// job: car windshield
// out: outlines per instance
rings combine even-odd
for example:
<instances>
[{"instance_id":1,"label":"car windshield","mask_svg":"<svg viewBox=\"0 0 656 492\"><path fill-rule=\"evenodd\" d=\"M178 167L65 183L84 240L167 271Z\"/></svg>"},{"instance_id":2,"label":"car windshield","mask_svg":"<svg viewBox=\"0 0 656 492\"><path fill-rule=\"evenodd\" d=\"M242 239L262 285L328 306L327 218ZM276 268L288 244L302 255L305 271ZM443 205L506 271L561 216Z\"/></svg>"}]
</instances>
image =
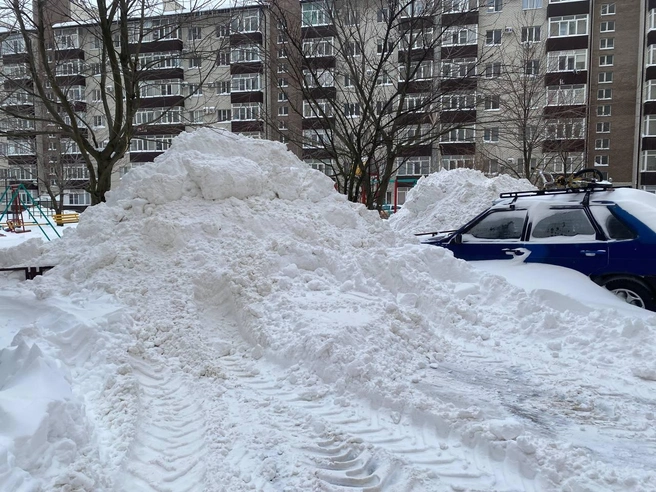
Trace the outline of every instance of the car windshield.
<instances>
[{"instance_id":1,"label":"car windshield","mask_svg":"<svg viewBox=\"0 0 656 492\"><path fill-rule=\"evenodd\" d=\"M484 217L462 234L462 242L490 241L507 240L520 240L527 212L524 210L503 210L493 212Z\"/></svg>"}]
</instances>

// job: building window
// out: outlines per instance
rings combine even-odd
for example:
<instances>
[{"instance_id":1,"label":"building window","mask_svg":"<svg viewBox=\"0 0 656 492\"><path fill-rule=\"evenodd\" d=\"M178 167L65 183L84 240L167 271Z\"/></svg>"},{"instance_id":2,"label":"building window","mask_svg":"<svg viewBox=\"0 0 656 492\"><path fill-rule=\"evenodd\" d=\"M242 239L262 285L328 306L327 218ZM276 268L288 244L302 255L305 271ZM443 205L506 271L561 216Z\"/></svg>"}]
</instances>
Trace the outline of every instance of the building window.
<instances>
[{"instance_id":1,"label":"building window","mask_svg":"<svg viewBox=\"0 0 656 492\"><path fill-rule=\"evenodd\" d=\"M302 14L302 26L306 27L313 26L328 25L330 20L328 7L326 2L322 1L316 1L318 2L305 3L301 4Z\"/></svg>"},{"instance_id":2,"label":"building window","mask_svg":"<svg viewBox=\"0 0 656 492\"><path fill-rule=\"evenodd\" d=\"M303 148L324 148L330 145L332 135L330 130L324 129L313 129L309 130L303 130Z\"/></svg>"},{"instance_id":3,"label":"building window","mask_svg":"<svg viewBox=\"0 0 656 492\"><path fill-rule=\"evenodd\" d=\"M501 12L503 7L503 0L486 0L487 11L488 13Z\"/></svg>"},{"instance_id":4,"label":"building window","mask_svg":"<svg viewBox=\"0 0 656 492\"><path fill-rule=\"evenodd\" d=\"M202 59L199 57L189 58L189 68L201 68L202 64Z\"/></svg>"},{"instance_id":5,"label":"building window","mask_svg":"<svg viewBox=\"0 0 656 492\"><path fill-rule=\"evenodd\" d=\"M392 80L390 74L386 71L382 71L377 78L376 83L376 85L390 85L392 84ZM349 83L353 81L348 77L345 77L345 81L348 78L349 78Z\"/></svg>"},{"instance_id":6,"label":"building window","mask_svg":"<svg viewBox=\"0 0 656 492\"><path fill-rule=\"evenodd\" d=\"M353 7L346 7L346 11L344 13L344 24L347 26L355 26L359 25L360 21L360 15L358 11Z\"/></svg>"},{"instance_id":7,"label":"building window","mask_svg":"<svg viewBox=\"0 0 656 492\"><path fill-rule=\"evenodd\" d=\"M311 40L303 42L303 54L307 57L318 57L333 56L334 50L333 38L315 38Z\"/></svg>"},{"instance_id":8,"label":"building window","mask_svg":"<svg viewBox=\"0 0 656 492\"><path fill-rule=\"evenodd\" d=\"M613 49L614 47L614 38L601 38L600 41L600 49L602 50Z\"/></svg>"},{"instance_id":9,"label":"building window","mask_svg":"<svg viewBox=\"0 0 656 492\"><path fill-rule=\"evenodd\" d=\"M237 74L233 75L231 82L231 92L242 92L259 91L261 88L261 75L256 73L251 73L247 74Z\"/></svg>"},{"instance_id":10,"label":"building window","mask_svg":"<svg viewBox=\"0 0 656 492\"><path fill-rule=\"evenodd\" d=\"M288 101L288 97L286 93L287 92L281 91L279 92L278 93L278 102L283 102Z\"/></svg>"},{"instance_id":11,"label":"building window","mask_svg":"<svg viewBox=\"0 0 656 492\"><path fill-rule=\"evenodd\" d=\"M522 8L523 10L534 9L538 9L542 8L542 0L522 0Z\"/></svg>"},{"instance_id":12,"label":"building window","mask_svg":"<svg viewBox=\"0 0 656 492\"><path fill-rule=\"evenodd\" d=\"M646 82L645 91L645 100L648 101L656 100L656 80L650 80Z\"/></svg>"},{"instance_id":13,"label":"building window","mask_svg":"<svg viewBox=\"0 0 656 492\"><path fill-rule=\"evenodd\" d=\"M309 159L304 161L307 164L313 169L317 170L329 176L335 175L331 159L325 162L321 160L317 159Z\"/></svg>"},{"instance_id":14,"label":"building window","mask_svg":"<svg viewBox=\"0 0 656 492\"><path fill-rule=\"evenodd\" d=\"M231 119L231 110L227 109L220 109L218 112L218 121L221 122L230 121Z\"/></svg>"},{"instance_id":15,"label":"building window","mask_svg":"<svg viewBox=\"0 0 656 492\"><path fill-rule=\"evenodd\" d=\"M394 48L394 42L390 40L385 41L381 39L377 41L377 54L381 55L386 54L393 52Z\"/></svg>"},{"instance_id":16,"label":"building window","mask_svg":"<svg viewBox=\"0 0 656 492\"><path fill-rule=\"evenodd\" d=\"M547 53L547 68L549 72L578 71L587 69L587 50L583 49L582 50L562 51L555 51Z\"/></svg>"},{"instance_id":17,"label":"building window","mask_svg":"<svg viewBox=\"0 0 656 492\"><path fill-rule=\"evenodd\" d=\"M472 128L456 128L454 129L448 130L440 136L440 142L472 142L475 137L475 130Z\"/></svg>"},{"instance_id":18,"label":"building window","mask_svg":"<svg viewBox=\"0 0 656 492\"><path fill-rule=\"evenodd\" d=\"M607 155L597 155L595 156L594 165L597 166L608 166L609 164L609 156Z\"/></svg>"},{"instance_id":19,"label":"building window","mask_svg":"<svg viewBox=\"0 0 656 492\"><path fill-rule=\"evenodd\" d=\"M494 62L492 63L488 63L486 66L485 73L485 77L488 78L496 78L500 76L501 74L502 66L501 62Z\"/></svg>"},{"instance_id":20,"label":"building window","mask_svg":"<svg viewBox=\"0 0 656 492\"><path fill-rule=\"evenodd\" d=\"M192 27L188 28L188 34L187 38L189 41L193 40L197 40L201 39L202 31L201 27Z\"/></svg>"},{"instance_id":21,"label":"building window","mask_svg":"<svg viewBox=\"0 0 656 492\"><path fill-rule=\"evenodd\" d=\"M610 149L610 139L608 138L602 138L600 139L596 139L595 142L595 149L598 150L606 150Z\"/></svg>"},{"instance_id":22,"label":"building window","mask_svg":"<svg viewBox=\"0 0 656 492\"><path fill-rule=\"evenodd\" d=\"M377 11L377 22L382 23L387 21L389 17L389 9L387 8L382 8Z\"/></svg>"},{"instance_id":23,"label":"building window","mask_svg":"<svg viewBox=\"0 0 656 492\"><path fill-rule=\"evenodd\" d=\"M598 78L598 82L601 83L609 83L613 82L613 72L599 72Z\"/></svg>"},{"instance_id":24,"label":"building window","mask_svg":"<svg viewBox=\"0 0 656 492\"><path fill-rule=\"evenodd\" d=\"M540 64L539 60L529 60L526 64L525 71L525 75L530 76L534 76L539 75L540 68Z\"/></svg>"},{"instance_id":25,"label":"building window","mask_svg":"<svg viewBox=\"0 0 656 492\"><path fill-rule=\"evenodd\" d=\"M540 26L532 26L528 27L522 27L521 41L525 43L538 42L541 40L541 30Z\"/></svg>"},{"instance_id":26,"label":"building window","mask_svg":"<svg viewBox=\"0 0 656 492\"><path fill-rule=\"evenodd\" d=\"M279 130L287 130L288 128L288 124L287 120L279 120L278 125Z\"/></svg>"},{"instance_id":27,"label":"building window","mask_svg":"<svg viewBox=\"0 0 656 492\"><path fill-rule=\"evenodd\" d=\"M599 133L610 133L611 123L609 122L601 122L596 124L596 132Z\"/></svg>"},{"instance_id":28,"label":"building window","mask_svg":"<svg viewBox=\"0 0 656 492\"><path fill-rule=\"evenodd\" d=\"M597 116L611 116L611 105L600 105L598 106L597 107Z\"/></svg>"},{"instance_id":29,"label":"building window","mask_svg":"<svg viewBox=\"0 0 656 492\"><path fill-rule=\"evenodd\" d=\"M647 65L649 66L656 65L656 45L649 45L647 51Z\"/></svg>"},{"instance_id":30,"label":"building window","mask_svg":"<svg viewBox=\"0 0 656 492\"><path fill-rule=\"evenodd\" d=\"M600 23L600 32L614 32L615 30L615 22L613 21L605 21Z\"/></svg>"},{"instance_id":31,"label":"building window","mask_svg":"<svg viewBox=\"0 0 656 492\"><path fill-rule=\"evenodd\" d=\"M259 120L261 107L260 103L241 103L237 104L232 104L232 112L233 120L243 121L246 120L246 121Z\"/></svg>"},{"instance_id":32,"label":"building window","mask_svg":"<svg viewBox=\"0 0 656 492\"><path fill-rule=\"evenodd\" d=\"M194 110L189 112L189 122L192 124L202 124L204 121L204 111L202 110Z\"/></svg>"},{"instance_id":33,"label":"building window","mask_svg":"<svg viewBox=\"0 0 656 492\"><path fill-rule=\"evenodd\" d=\"M502 31L500 29L497 29L493 30L488 30L486 33L486 42L485 44L489 46L492 45L500 45L501 43L501 36Z\"/></svg>"},{"instance_id":34,"label":"building window","mask_svg":"<svg viewBox=\"0 0 656 492\"><path fill-rule=\"evenodd\" d=\"M474 155L446 155L442 157L441 162L443 168L449 170L461 168L466 168L473 169L474 165Z\"/></svg>"},{"instance_id":35,"label":"building window","mask_svg":"<svg viewBox=\"0 0 656 492\"><path fill-rule=\"evenodd\" d=\"M287 87L289 86L288 79L286 78L278 78L278 86L281 87Z\"/></svg>"},{"instance_id":36,"label":"building window","mask_svg":"<svg viewBox=\"0 0 656 492\"><path fill-rule=\"evenodd\" d=\"M305 85L307 87L334 87L334 79L335 75L332 69L324 69L318 68L314 71L308 70L304 70L303 73Z\"/></svg>"},{"instance_id":37,"label":"building window","mask_svg":"<svg viewBox=\"0 0 656 492\"><path fill-rule=\"evenodd\" d=\"M72 191L64 197L68 198L68 200L65 200L65 205L90 205L91 201L90 195L88 192L80 191Z\"/></svg>"},{"instance_id":38,"label":"building window","mask_svg":"<svg viewBox=\"0 0 656 492\"><path fill-rule=\"evenodd\" d=\"M346 45L346 55L352 57L356 56L360 56L362 53L362 48L361 44L357 41L349 41Z\"/></svg>"},{"instance_id":39,"label":"building window","mask_svg":"<svg viewBox=\"0 0 656 492\"><path fill-rule=\"evenodd\" d=\"M277 72L280 73L287 73L288 71L288 66L286 63L282 63L278 65Z\"/></svg>"},{"instance_id":40,"label":"building window","mask_svg":"<svg viewBox=\"0 0 656 492\"><path fill-rule=\"evenodd\" d=\"M550 140L562 140L581 139L584 137L585 125L585 120L582 118L565 118L561 119L549 120L546 128L546 138Z\"/></svg>"},{"instance_id":41,"label":"building window","mask_svg":"<svg viewBox=\"0 0 656 492\"><path fill-rule=\"evenodd\" d=\"M225 66L230 64L230 52L228 51L223 50L218 52L217 59L217 65L221 66Z\"/></svg>"},{"instance_id":42,"label":"building window","mask_svg":"<svg viewBox=\"0 0 656 492\"><path fill-rule=\"evenodd\" d=\"M258 32L260 29L260 13L256 10L246 10L233 18L231 28L233 32L243 33L252 32Z\"/></svg>"},{"instance_id":43,"label":"building window","mask_svg":"<svg viewBox=\"0 0 656 492\"><path fill-rule=\"evenodd\" d=\"M454 94L443 95L441 99L443 111L464 110L473 110L476 106L476 95L473 93L452 93Z\"/></svg>"},{"instance_id":44,"label":"building window","mask_svg":"<svg viewBox=\"0 0 656 492\"><path fill-rule=\"evenodd\" d=\"M648 115L644 117L644 121L643 136L656 136L656 115Z\"/></svg>"},{"instance_id":45,"label":"building window","mask_svg":"<svg viewBox=\"0 0 656 492\"><path fill-rule=\"evenodd\" d=\"M191 96L198 96L202 95L203 92L202 88L203 89L201 85L196 83L190 83L188 84L187 93Z\"/></svg>"},{"instance_id":46,"label":"building window","mask_svg":"<svg viewBox=\"0 0 656 492\"><path fill-rule=\"evenodd\" d=\"M549 37L561 37L587 35L588 17L586 13L581 15L574 15L555 17L549 18Z\"/></svg>"},{"instance_id":47,"label":"building window","mask_svg":"<svg viewBox=\"0 0 656 492\"><path fill-rule=\"evenodd\" d=\"M278 109L278 116L288 116L289 114L289 107L287 106L279 106Z\"/></svg>"},{"instance_id":48,"label":"building window","mask_svg":"<svg viewBox=\"0 0 656 492\"><path fill-rule=\"evenodd\" d=\"M397 159L397 175L402 176L413 176L428 175L430 172L431 156L414 156L416 157L400 158Z\"/></svg>"},{"instance_id":49,"label":"building window","mask_svg":"<svg viewBox=\"0 0 656 492\"><path fill-rule=\"evenodd\" d=\"M609 3L605 4L602 4L601 7L600 11L601 15L611 15L615 14L616 10L616 8L615 3Z\"/></svg>"},{"instance_id":50,"label":"building window","mask_svg":"<svg viewBox=\"0 0 656 492\"><path fill-rule=\"evenodd\" d=\"M95 116L94 115L93 120L94 127L104 127L104 117L102 116Z\"/></svg>"},{"instance_id":51,"label":"building window","mask_svg":"<svg viewBox=\"0 0 656 492\"><path fill-rule=\"evenodd\" d=\"M500 109L500 96L498 95L487 95L484 100L484 104L485 110L496 110Z\"/></svg>"},{"instance_id":52,"label":"building window","mask_svg":"<svg viewBox=\"0 0 656 492\"><path fill-rule=\"evenodd\" d=\"M547 86L547 106L564 106L585 104L586 90L586 86L582 84L575 85L569 85Z\"/></svg>"},{"instance_id":53,"label":"building window","mask_svg":"<svg viewBox=\"0 0 656 492\"><path fill-rule=\"evenodd\" d=\"M484 129L484 134L483 138L484 142L490 143L499 141L499 128L497 127L491 127L493 128L488 128Z\"/></svg>"},{"instance_id":54,"label":"building window","mask_svg":"<svg viewBox=\"0 0 656 492\"><path fill-rule=\"evenodd\" d=\"M471 77L476 75L477 58L458 58L456 59L442 60L442 76L445 78L456 78Z\"/></svg>"},{"instance_id":55,"label":"building window","mask_svg":"<svg viewBox=\"0 0 656 492\"><path fill-rule=\"evenodd\" d=\"M656 150L647 150L643 151L643 155L642 162L641 171L646 172L656 172Z\"/></svg>"},{"instance_id":56,"label":"building window","mask_svg":"<svg viewBox=\"0 0 656 492\"><path fill-rule=\"evenodd\" d=\"M249 62L255 62L261 60L261 51L260 46L253 44L249 45L239 45L231 48L230 59L232 63ZM279 49L279 58L281 55Z\"/></svg>"},{"instance_id":57,"label":"building window","mask_svg":"<svg viewBox=\"0 0 656 492\"><path fill-rule=\"evenodd\" d=\"M612 66L614 63L614 55L601 55L599 59L599 66Z\"/></svg>"},{"instance_id":58,"label":"building window","mask_svg":"<svg viewBox=\"0 0 656 492\"><path fill-rule=\"evenodd\" d=\"M222 94L229 94L231 91L231 81L220 81L219 84L219 93Z\"/></svg>"},{"instance_id":59,"label":"building window","mask_svg":"<svg viewBox=\"0 0 656 492\"><path fill-rule=\"evenodd\" d=\"M612 99L612 90L611 88L607 88L605 89L599 89L598 92L597 99L602 100L608 100Z\"/></svg>"},{"instance_id":60,"label":"building window","mask_svg":"<svg viewBox=\"0 0 656 492\"><path fill-rule=\"evenodd\" d=\"M477 25L473 24L474 25L458 26L454 26L447 28L442 36L442 46L463 46L477 43Z\"/></svg>"}]
</instances>

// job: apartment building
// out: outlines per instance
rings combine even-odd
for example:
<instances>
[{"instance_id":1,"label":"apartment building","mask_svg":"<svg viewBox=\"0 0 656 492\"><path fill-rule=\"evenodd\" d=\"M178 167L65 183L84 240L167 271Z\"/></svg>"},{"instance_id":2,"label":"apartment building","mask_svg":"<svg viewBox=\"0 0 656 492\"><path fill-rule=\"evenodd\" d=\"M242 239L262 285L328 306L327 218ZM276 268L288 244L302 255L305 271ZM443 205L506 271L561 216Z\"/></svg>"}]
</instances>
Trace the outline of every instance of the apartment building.
<instances>
[{"instance_id":1,"label":"apartment building","mask_svg":"<svg viewBox=\"0 0 656 492\"><path fill-rule=\"evenodd\" d=\"M415 102L431 98L431 111L419 110L397 132L417 141L398 152L396 168L384 200L397 206L420 177L440 169L477 168L491 175L502 172L536 175L537 170L569 173L583 167L597 168L619 185L629 185L656 191L656 0L488 0L481 6L473 0L450 0L431 11L429 2L416 1L412 11L401 16L421 16L431 39L405 48L399 43L377 81L379 108L403 77L403 63L422 51L421 67L408 83L407 96ZM272 12L255 2L191 13L168 1L144 21L149 35L140 41L140 60L146 67L140 89L141 105L134 119L135 134L125 158L116 166L115 180L132 167L150 161L167 149L176 134L206 124L255 137L279 140L315 168L334 176L339 157L324 144L340 118L317 110L315 101L306 100L309 93L344 107L350 121L357 120L364 110L349 79L350 58L362 51L386 54L375 26L383 29L389 5L374 1L285 0L284 10L298 22L299 45L312 50L313 57L300 59L293 54L289 26L283 26ZM63 162L67 170L65 207L86 207L89 199L84 189L88 174L74 143L64 140L32 119L4 118L1 161L6 182L23 182L39 196L54 162ZM104 122L98 83L103 64L93 22L71 22L54 22L56 56L66 60L59 69L80 114L102 143ZM0 105L38 113L39 102L27 92L6 89L25 79L23 36L9 32L3 34L2 54L5 94ZM353 21L372 26L368 38L348 52L338 46L339 24Z\"/></svg>"}]
</instances>

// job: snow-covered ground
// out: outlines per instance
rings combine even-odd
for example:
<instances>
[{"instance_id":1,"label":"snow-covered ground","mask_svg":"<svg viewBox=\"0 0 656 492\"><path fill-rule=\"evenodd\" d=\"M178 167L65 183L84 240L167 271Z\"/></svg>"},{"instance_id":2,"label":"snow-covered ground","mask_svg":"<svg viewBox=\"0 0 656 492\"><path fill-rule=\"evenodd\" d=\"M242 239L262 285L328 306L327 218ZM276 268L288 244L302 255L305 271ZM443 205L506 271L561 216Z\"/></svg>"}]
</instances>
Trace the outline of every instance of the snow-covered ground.
<instances>
[{"instance_id":1,"label":"snow-covered ground","mask_svg":"<svg viewBox=\"0 0 656 492\"><path fill-rule=\"evenodd\" d=\"M487 205L507 185L490 183L475 172L438 173L419 183L398 215L387 221L336 194L329 178L306 167L280 145L205 129L176 138L171 149L154 163L131 171L104 204L86 210L77 226L50 243L33 238L1 251L0 265L57 265L45 275L26 282L15 274L3 276L0 360L0 490L153 491L449 491L656 491L656 431L654 426L656 367L653 315L622 303L575 272L536 265L461 262L444 249L421 245L412 233L454 227ZM442 199L426 195L444 188ZM509 179L511 189L526 184Z\"/></svg>"}]
</instances>

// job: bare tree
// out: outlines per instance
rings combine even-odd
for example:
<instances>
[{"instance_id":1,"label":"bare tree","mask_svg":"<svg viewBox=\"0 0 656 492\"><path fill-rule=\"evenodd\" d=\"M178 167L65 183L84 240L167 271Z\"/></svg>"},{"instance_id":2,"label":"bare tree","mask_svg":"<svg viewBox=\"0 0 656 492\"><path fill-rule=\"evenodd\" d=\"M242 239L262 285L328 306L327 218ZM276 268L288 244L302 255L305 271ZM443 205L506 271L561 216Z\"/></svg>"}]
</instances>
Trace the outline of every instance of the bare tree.
<instances>
[{"instance_id":1,"label":"bare tree","mask_svg":"<svg viewBox=\"0 0 656 492\"><path fill-rule=\"evenodd\" d=\"M0 117L4 121L3 132L11 142L32 146L40 161L34 168L40 185L60 206L62 187L70 183L63 165L67 162L54 155L67 146L75 149L76 158L68 162L76 168L83 162L88 177L86 187L93 205L104 201L106 192L110 189L115 166L124 159L133 138L140 134L149 134L147 126L164 122L184 128L184 100L200 90L210 71L202 69L200 60L207 60L206 67L214 64L217 46L207 45L193 37L193 27L201 25L203 17L198 15L207 5L201 0L183 8L172 0L162 3L154 0L70 1L64 0L2 0L0 11L4 19L12 19L3 42L3 65L0 75ZM168 71L173 79L181 79L178 73L183 62L188 63L184 79L194 79L194 87L155 111L144 111L143 91L162 89L164 73ZM183 26L190 31L183 48L180 42ZM51 146L51 138L63 141L63 145Z\"/></svg>"},{"instance_id":2,"label":"bare tree","mask_svg":"<svg viewBox=\"0 0 656 492\"><path fill-rule=\"evenodd\" d=\"M414 0L350 0L304 3L274 0L270 5L278 35L277 51L269 68L274 78L276 73L280 84L278 107L291 107L290 124L282 123L275 113L269 119L299 154L325 162L331 166L337 189L353 201L361 201L373 209L382 206L392 178L400 167L417 155L435 157L435 143L447 132L467 126L468 121L441 119L442 97L453 91L453 87L471 86L480 60L477 56L478 37L474 20L471 30L463 20L476 9L476 3L467 1L433 2ZM450 42L461 30L470 33L463 43ZM440 70L437 60L440 55L443 59Z\"/></svg>"},{"instance_id":3,"label":"bare tree","mask_svg":"<svg viewBox=\"0 0 656 492\"><path fill-rule=\"evenodd\" d=\"M557 57L547 57L544 44L547 26L544 22L536 22L535 16L529 11L518 15L514 24L508 31L513 31L509 43L496 58L489 61L483 73L485 80L483 84L489 93L499 94L500 115L493 121L480 120L484 128L478 152L497 164L499 171L527 179L539 185L544 172L572 173L582 165L582 159L572 158L583 153L585 129L585 104L584 81L578 80L585 75L576 73L584 69L585 59L571 52Z\"/></svg>"}]
</instances>

